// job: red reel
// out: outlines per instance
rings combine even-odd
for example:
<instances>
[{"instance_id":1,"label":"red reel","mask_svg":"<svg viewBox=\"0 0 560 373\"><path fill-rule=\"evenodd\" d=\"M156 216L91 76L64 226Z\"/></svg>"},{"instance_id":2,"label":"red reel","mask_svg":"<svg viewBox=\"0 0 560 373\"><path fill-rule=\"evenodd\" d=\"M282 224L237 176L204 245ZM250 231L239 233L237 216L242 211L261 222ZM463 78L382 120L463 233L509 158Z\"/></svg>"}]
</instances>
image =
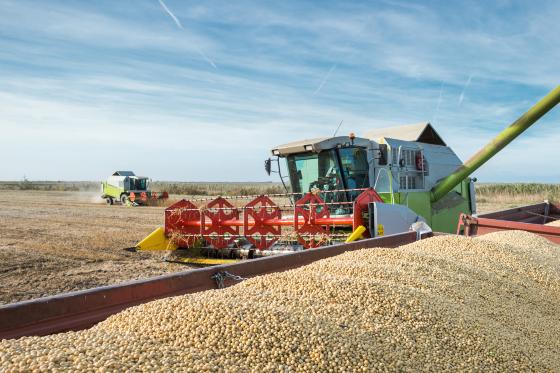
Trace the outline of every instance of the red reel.
<instances>
[{"instance_id":1,"label":"red reel","mask_svg":"<svg viewBox=\"0 0 560 373\"><path fill-rule=\"evenodd\" d=\"M279 207L267 196L261 195L246 205L244 213L244 235L246 239L254 245L257 249L262 250L266 249L273 245L278 239L281 232L281 226L266 224L263 222L273 219L281 219L281 212ZM253 226L248 225L250 221L253 222Z\"/></svg>"},{"instance_id":2,"label":"red reel","mask_svg":"<svg viewBox=\"0 0 560 373\"><path fill-rule=\"evenodd\" d=\"M321 240L329 234L330 230L329 226L316 225L315 219L320 218L329 218L330 214L327 206L323 200L316 194L309 193L296 202L294 213L294 228L296 232L298 242L306 248L312 248L320 246L322 244ZM298 223L303 219L303 224ZM315 240L319 237L319 241Z\"/></svg>"},{"instance_id":3,"label":"red reel","mask_svg":"<svg viewBox=\"0 0 560 373\"><path fill-rule=\"evenodd\" d=\"M200 232L204 237L214 248L219 249L227 248L239 235L239 226L230 226L223 224L230 220L239 220L239 211L230 203L225 199L221 197L218 197L207 205L203 210L200 219L201 225ZM211 224L206 227L206 222L209 218Z\"/></svg>"},{"instance_id":4,"label":"red reel","mask_svg":"<svg viewBox=\"0 0 560 373\"><path fill-rule=\"evenodd\" d=\"M196 241L197 237L200 233L200 224L201 216L199 209L191 202L184 199L166 208L165 213L165 235L170 238L173 243L179 247L186 248L192 247Z\"/></svg>"},{"instance_id":5,"label":"red reel","mask_svg":"<svg viewBox=\"0 0 560 373\"><path fill-rule=\"evenodd\" d=\"M363 234L364 237L371 237L367 223L365 222L364 215L368 213L368 204L371 202L383 202L382 198L379 195L375 190L375 189L370 187L365 190L354 200L353 209L353 231L360 225L365 226L367 230Z\"/></svg>"}]
</instances>

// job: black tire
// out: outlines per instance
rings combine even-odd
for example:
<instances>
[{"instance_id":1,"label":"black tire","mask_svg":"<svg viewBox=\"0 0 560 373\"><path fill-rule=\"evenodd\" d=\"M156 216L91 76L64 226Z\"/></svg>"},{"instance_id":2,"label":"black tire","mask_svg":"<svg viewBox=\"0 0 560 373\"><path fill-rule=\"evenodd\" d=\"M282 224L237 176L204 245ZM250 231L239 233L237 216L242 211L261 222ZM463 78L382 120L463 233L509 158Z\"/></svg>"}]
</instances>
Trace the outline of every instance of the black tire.
<instances>
[{"instance_id":1,"label":"black tire","mask_svg":"<svg viewBox=\"0 0 560 373\"><path fill-rule=\"evenodd\" d=\"M114 202L112 197L107 197L106 200L107 205L113 205Z\"/></svg>"},{"instance_id":2,"label":"black tire","mask_svg":"<svg viewBox=\"0 0 560 373\"><path fill-rule=\"evenodd\" d=\"M120 200L123 205L126 205L128 201L128 196L126 194L122 194Z\"/></svg>"}]
</instances>

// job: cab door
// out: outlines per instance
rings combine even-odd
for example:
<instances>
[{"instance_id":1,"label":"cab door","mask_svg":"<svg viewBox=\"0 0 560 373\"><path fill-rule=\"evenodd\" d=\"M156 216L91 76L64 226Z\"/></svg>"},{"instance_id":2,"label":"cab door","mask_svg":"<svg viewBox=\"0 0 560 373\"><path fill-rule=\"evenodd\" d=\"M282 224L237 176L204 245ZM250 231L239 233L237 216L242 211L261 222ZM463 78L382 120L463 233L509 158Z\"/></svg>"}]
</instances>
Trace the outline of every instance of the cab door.
<instances>
[{"instance_id":1,"label":"cab door","mask_svg":"<svg viewBox=\"0 0 560 373\"><path fill-rule=\"evenodd\" d=\"M350 190L347 193L349 199L354 200L362 191L351 189L360 189L370 187L369 178L369 167L366 149L362 147L345 147L338 150L342 175L345 188Z\"/></svg>"}]
</instances>

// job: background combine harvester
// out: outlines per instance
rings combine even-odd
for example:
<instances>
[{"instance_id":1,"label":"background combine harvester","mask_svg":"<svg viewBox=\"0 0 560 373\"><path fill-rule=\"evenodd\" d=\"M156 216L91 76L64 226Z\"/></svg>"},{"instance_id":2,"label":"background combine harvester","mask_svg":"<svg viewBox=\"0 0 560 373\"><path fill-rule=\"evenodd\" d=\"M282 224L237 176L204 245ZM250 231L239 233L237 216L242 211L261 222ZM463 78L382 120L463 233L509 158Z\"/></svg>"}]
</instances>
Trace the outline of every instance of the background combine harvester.
<instances>
[{"instance_id":1,"label":"background combine harvester","mask_svg":"<svg viewBox=\"0 0 560 373\"><path fill-rule=\"evenodd\" d=\"M102 197L108 205L112 205L116 202L119 202L123 205L144 205L157 204L159 200L164 200L168 198L168 192L159 193L149 190L150 179L147 177L137 176L131 171L115 171L106 181L101 184Z\"/></svg>"},{"instance_id":2,"label":"background combine harvester","mask_svg":"<svg viewBox=\"0 0 560 373\"><path fill-rule=\"evenodd\" d=\"M165 210L165 228L157 230L136 246L142 250L173 250L179 248L189 249L192 256L210 258L250 258L312 248L334 242L366 237L374 237L413 230L420 234L431 230L455 234L460 214L472 216L476 211L474 180L469 176L555 106L560 101L560 87L557 87L463 164L457 156L429 123L370 131L365 137L345 136L300 141L275 147L272 152L277 158L264 163L270 174L274 162L282 181L280 158L286 159L289 180L292 194L251 196L252 200L244 206L235 206L232 202L248 197L219 197L204 205L195 205L208 200L189 201L181 200ZM290 198L291 204L279 205L273 200L282 197Z\"/></svg>"}]
</instances>

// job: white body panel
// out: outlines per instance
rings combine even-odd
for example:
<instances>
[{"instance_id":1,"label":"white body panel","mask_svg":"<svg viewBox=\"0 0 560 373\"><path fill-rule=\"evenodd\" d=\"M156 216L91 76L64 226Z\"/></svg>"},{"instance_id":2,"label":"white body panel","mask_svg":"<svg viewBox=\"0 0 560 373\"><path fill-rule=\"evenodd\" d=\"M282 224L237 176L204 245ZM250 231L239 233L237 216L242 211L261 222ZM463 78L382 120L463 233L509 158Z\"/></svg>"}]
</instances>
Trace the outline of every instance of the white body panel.
<instances>
[{"instance_id":1,"label":"white body panel","mask_svg":"<svg viewBox=\"0 0 560 373\"><path fill-rule=\"evenodd\" d=\"M445 146L398 140L387 138L383 141L389 146L389 167L392 173L393 179L393 190L397 191L405 188L400 185L400 181L399 174L417 171L415 165L401 167L398 163L398 159L399 149L401 149L401 157L403 149L413 149L422 151L424 158L427 163L427 171L424 176L424 184L422 188L417 188L422 190L431 189L440 180L456 170L462 163L458 156L449 147Z\"/></svg>"},{"instance_id":2,"label":"white body panel","mask_svg":"<svg viewBox=\"0 0 560 373\"><path fill-rule=\"evenodd\" d=\"M413 224L420 222L426 223L424 219L406 206L397 204L373 203L373 220L371 223L371 231L374 237L401 233L411 231Z\"/></svg>"},{"instance_id":3,"label":"white body panel","mask_svg":"<svg viewBox=\"0 0 560 373\"><path fill-rule=\"evenodd\" d=\"M124 188L124 183L125 179L128 179L128 176L109 176L107 180L107 183L110 185L121 188Z\"/></svg>"}]
</instances>

